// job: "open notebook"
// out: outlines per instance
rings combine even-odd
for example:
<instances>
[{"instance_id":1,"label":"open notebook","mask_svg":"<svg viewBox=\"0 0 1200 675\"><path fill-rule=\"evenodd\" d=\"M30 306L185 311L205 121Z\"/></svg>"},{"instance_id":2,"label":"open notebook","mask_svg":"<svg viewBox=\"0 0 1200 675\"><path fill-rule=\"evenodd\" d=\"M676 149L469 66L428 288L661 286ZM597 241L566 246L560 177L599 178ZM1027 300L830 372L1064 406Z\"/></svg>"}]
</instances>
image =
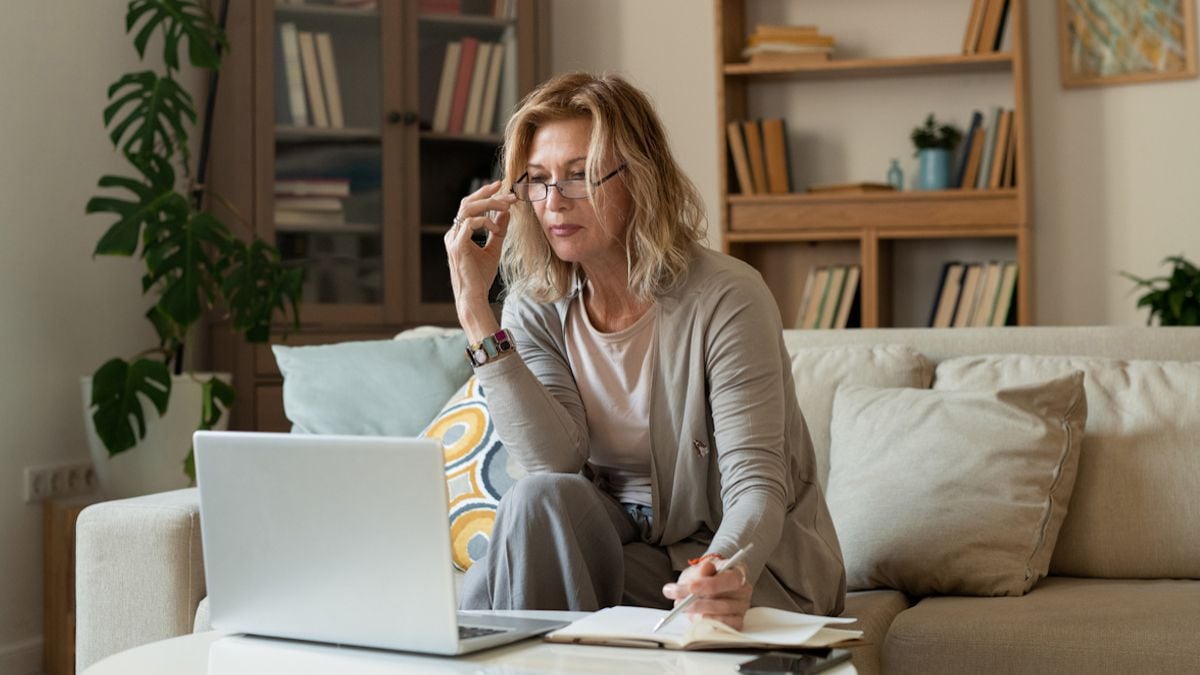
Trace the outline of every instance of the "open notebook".
<instances>
[{"instance_id":1,"label":"open notebook","mask_svg":"<svg viewBox=\"0 0 1200 675\"><path fill-rule=\"evenodd\" d=\"M642 647L658 647L683 650L749 648L820 647L847 646L863 637L861 631L832 628L828 625L853 623L856 619L810 615L763 607L751 608L746 614L743 628L740 632L716 620L704 619L692 623L686 616L681 616L654 634L653 627L668 611L637 607L619 606L600 610L563 628L548 634L545 639L552 642Z\"/></svg>"}]
</instances>

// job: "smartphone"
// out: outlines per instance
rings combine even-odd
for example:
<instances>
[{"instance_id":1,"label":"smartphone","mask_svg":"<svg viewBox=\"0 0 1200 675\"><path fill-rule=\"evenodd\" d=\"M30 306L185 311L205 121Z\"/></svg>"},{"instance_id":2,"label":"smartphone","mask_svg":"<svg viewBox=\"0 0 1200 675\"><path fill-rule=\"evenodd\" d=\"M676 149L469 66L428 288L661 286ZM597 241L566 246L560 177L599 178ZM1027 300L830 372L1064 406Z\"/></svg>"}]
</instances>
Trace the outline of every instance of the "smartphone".
<instances>
[{"instance_id":1,"label":"smartphone","mask_svg":"<svg viewBox=\"0 0 1200 675\"><path fill-rule=\"evenodd\" d=\"M820 653L796 653L770 652L739 666L739 672L749 675L810 675L826 671L851 659L851 652L841 649L835 649Z\"/></svg>"}]
</instances>

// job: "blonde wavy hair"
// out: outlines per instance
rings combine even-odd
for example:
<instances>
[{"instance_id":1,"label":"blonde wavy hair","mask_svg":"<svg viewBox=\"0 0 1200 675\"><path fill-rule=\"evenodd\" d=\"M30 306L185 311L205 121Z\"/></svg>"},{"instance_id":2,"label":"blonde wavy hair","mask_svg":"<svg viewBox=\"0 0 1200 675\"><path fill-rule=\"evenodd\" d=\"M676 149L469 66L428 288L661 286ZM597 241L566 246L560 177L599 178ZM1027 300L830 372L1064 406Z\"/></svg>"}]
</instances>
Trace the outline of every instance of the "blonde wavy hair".
<instances>
[{"instance_id":1,"label":"blonde wavy hair","mask_svg":"<svg viewBox=\"0 0 1200 675\"><path fill-rule=\"evenodd\" d=\"M611 158L626 166L621 175L631 199L624 239L630 290L640 300L649 301L674 287L685 278L691 254L691 244L705 238L706 223L702 201L694 184L683 173L669 149L664 127L646 95L619 76L572 73L551 78L529 94L510 118L505 131L503 192L525 172L535 131L548 122L583 118L592 121L586 164L590 202L595 205L593 182L605 173L601 163ZM575 281L585 281L581 267L557 258L550 246L530 202L517 202L512 208L499 268L509 294L524 295L538 302L553 302L568 296Z\"/></svg>"}]
</instances>

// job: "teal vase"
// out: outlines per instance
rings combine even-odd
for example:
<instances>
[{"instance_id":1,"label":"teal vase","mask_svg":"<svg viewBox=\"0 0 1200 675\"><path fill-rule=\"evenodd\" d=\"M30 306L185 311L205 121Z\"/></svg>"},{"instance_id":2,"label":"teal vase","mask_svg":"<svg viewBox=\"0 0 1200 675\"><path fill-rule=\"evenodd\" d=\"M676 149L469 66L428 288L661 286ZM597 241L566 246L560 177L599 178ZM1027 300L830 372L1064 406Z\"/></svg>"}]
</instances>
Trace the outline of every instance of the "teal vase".
<instances>
[{"instance_id":1,"label":"teal vase","mask_svg":"<svg viewBox=\"0 0 1200 675\"><path fill-rule=\"evenodd\" d=\"M926 148L920 150L918 156L919 161L917 186L917 190L941 190L949 188L950 154L949 150L937 148Z\"/></svg>"}]
</instances>

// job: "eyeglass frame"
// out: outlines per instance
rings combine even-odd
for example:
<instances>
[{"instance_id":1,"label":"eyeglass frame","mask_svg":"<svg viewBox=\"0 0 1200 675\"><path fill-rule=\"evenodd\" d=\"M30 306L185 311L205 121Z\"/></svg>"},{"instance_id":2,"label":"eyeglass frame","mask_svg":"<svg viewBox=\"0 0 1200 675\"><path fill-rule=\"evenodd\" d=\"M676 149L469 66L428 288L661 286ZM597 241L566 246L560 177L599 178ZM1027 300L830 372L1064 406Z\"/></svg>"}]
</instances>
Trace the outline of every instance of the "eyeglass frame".
<instances>
[{"instance_id":1,"label":"eyeglass frame","mask_svg":"<svg viewBox=\"0 0 1200 675\"><path fill-rule=\"evenodd\" d=\"M510 190L521 202L532 203L548 200L550 193L550 188L555 188L562 198L575 200L588 198L586 194L580 197L572 197L565 194L561 186L564 183L580 183L587 184L588 180L575 180L559 181L555 183L538 183L523 180L529 176L527 171L511 186ZM540 199L524 199L517 193L516 188L517 184L534 185L543 185L545 190L545 196ZM622 163L612 171L597 181L590 183L593 188L599 187L627 168L627 163Z\"/></svg>"}]
</instances>

